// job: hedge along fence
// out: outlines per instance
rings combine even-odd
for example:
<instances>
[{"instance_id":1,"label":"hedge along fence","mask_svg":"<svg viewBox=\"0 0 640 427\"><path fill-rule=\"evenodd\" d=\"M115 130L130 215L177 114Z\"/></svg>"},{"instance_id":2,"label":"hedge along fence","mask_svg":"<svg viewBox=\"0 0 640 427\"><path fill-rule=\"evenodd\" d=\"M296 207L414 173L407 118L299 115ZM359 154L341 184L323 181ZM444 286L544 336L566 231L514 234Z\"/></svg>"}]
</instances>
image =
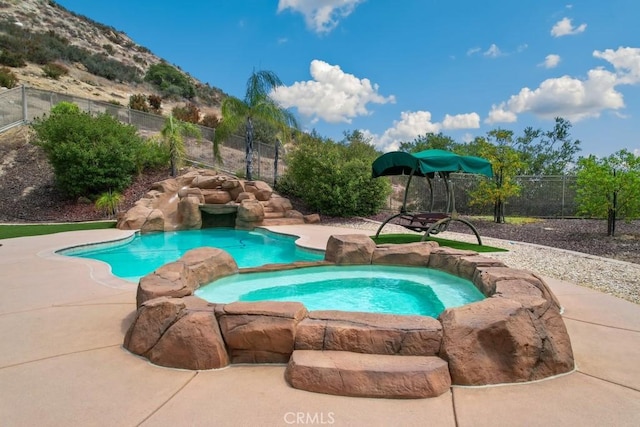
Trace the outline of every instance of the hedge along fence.
<instances>
[{"instance_id":1,"label":"hedge along fence","mask_svg":"<svg viewBox=\"0 0 640 427\"><path fill-rule=\"evenodd\" d=\"M79 106L83 111L95 113L106 113L112 115L120 121L134 126L143 134L148 135L160 132L164 125L165 117L136 110L123 106L107 102L97 101L65 94L22 86L0 92L0 133L15 126L25 125L35 118L48 114L52 107L61 102L70 102ZM222 164L214 162L213 149L213 141L215 133L215 129L199 126L202 134L202 140L198 141L191 138L186 139L187 161L198 166L218 169L233 174L244 173L245 167L245 147L244 136L232 135L221 147ZM274 183L275 173L274 164L276 147L259 142L254 142L254 160L256 177L270 183ZM285 168L282 156L279 157L278 176L282 176Z\"/></svg>"},{"instance_id":2,"label":"hedge along fence","mask_svg":"<svg viewBox=\"0 0 640 427\"><path fill-rule=\"evenodd\" d=\"M553 217L561 218L577 216L577 206L575 201L576 191L576 178L572 175L555 175L551 176L518 176L516 179L521 188L520 195L507 199L506 214L510 216ZM491 204L484 206L471 205L471 198L469 194L477 187L479 181L486 178L470 174L451 174L455 198L455 206L458 213L466 215L493 215L493 208ZM426 179L414 177L412 181L407 203L408 211L430 211L429 187ZM409 176L397 176L386 179L391 179L393 191L386 208L392 211L398 211L402 205L405 187ZM446 207L446 189L442 179L436 177L433 181L434 197L434 211L444 211Z\"/></svg>"}]
</instances>

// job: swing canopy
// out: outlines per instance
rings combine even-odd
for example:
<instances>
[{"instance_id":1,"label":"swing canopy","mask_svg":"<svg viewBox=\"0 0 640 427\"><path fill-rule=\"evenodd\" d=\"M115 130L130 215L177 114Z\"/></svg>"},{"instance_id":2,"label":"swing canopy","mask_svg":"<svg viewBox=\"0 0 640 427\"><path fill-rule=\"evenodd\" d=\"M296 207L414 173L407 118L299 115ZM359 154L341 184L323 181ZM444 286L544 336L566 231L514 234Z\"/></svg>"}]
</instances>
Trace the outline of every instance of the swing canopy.
<instances>
[{"instance_id":1,"label":"swing canopy","mask_svg":"<svg viewBox=\"0 0 640 427\"><path fill-rule=\"evenodd\" d=\"M493 176L491 163L487 160L479 157L471 156L462 156L448 151L436 149L431 149L415 153L410 153L399 151L386 153L377 158L372 165L372 175L374 178L382 176L399 175L411 175L433 177L435 173L440 172L446 173L463 172L486 175L488 178Z\"/></svg>"}]
</instances>

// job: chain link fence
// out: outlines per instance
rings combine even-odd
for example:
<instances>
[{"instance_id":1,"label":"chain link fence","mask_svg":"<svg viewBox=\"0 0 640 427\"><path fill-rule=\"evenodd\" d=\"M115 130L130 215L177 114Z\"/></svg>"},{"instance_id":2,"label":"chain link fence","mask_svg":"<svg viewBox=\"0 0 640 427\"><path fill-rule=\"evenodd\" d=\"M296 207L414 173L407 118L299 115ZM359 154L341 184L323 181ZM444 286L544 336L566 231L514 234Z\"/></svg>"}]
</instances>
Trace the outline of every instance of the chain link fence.
<instances>
[{"instance_id":1,"label":"chain link fence","mask_svg":"<svg viewBox=\"0 0 640 427\"><path fill-rule=\"evenodd\" d=\"M128 108L120 105L22 86L0 92L0 132L28 123L35 118L44 116L57 104L64 101L76 104L84 111L94 113L107 113L124 123L135 126L143 135L148 136L159 133L164 125L165 117ZM186 138L187 161L197 166L215 169L229 173L243 176L245 172L245 144L243 136L233 135L222 144L221 151L222 163L214 161L213 141L215 134L215 129L199 126L203 139ZM285 172L284 162L280 158L277 176L274 167L276 147L256 141L254 145L254 177L271 183Z\"/></svg>"},{"instance_id":2,"label":"chain link fence","mask_svg":"<svg viewBox=\"0 0 640 427\"><path fill-rule=\"evenodd\" d=\"M572 175L556 175L552 176L518 176L516 180L521 189L520 194L507 199L506 208L506 216L526 216L556 218L574 217L578 215L575 199L576 193L576 178ZM445 181L439 177L432 180L433 196L433 207L431 203L430 190L427 179L416 177L411 180L407 203L407 210L412 211L446 211L448 207ZM477 175L467 174L450 174L451 183L454 193L454 201L457 212L467 215L493 215L493 205L480 206L471 204L470 194L478 187L480 181L488 178ZM392 211L399 211L403 202L404 193L409 176L396 176L390 178L393 190L385 209Z\"/></svg>"},{"instance_id":3,"label":"chain link fence","mask_svg":"<svg viewBox=\"0 0 640 427\"><path fill-rule=\"evenodd\" d=\"M135 110L122 106L24 86L0 92L0 132L29 122L48 113L53 106L62 101L76 103L83 111L110 114L122 122L133 125L143 134L148 136L160 132L164 124L164 117ZM575 176L521 176L516 179L521 188L521 195L507 199L506 211L509 216L572 217L577 216ZM214 162L213 140L216 130L200 126L203 138L199 141L192 138L186 139L187 160L196 166L215 169L239 176L245 175L245 140L243 136L233 134L221 147L222 164ZM412 181L407 203L409 210L440 211L447 209L446 187L441 179L433 179L433 208L429 198L429 190L426 179L415 177ZM451 174L451 180L454 190L456 211L471 215L492 215L492 206L472 206L469 194L477 187L479 180L485 178L468 174ZM271 183L286 171L285 159L279 158L277 170L275 169L276 147L256 141L254 152L254 178ZM389 211L398 211L402 205L407 177L380 178L391 180L393 190L386 207Z\"/></svg>"}]
</instances>

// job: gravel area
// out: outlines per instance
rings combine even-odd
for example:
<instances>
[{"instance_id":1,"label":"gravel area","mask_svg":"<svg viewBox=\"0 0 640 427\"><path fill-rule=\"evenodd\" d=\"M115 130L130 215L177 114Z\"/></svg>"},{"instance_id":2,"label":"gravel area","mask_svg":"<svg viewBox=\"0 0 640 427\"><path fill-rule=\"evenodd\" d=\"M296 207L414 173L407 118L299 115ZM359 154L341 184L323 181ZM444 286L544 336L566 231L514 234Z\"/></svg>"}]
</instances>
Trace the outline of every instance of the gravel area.
<instances>
[{"instance_id":1,"label":"gravel area","mask_svg":"<svg viewBox=\"0 0 640 427\"><path fill-rule=\"evenodd\" d=\"M570 250L519 241L488 237L488 233L482 233L482 225L483 221L473 224L478 226L484 244L506 249L510 252L497 252L485 254L499 259L510 267L525 269L550 277L571 282L589 288L612 295L640 305L640 264L631 262ZM375 232L381 222L368 219L327 219L322 222L328 225L371 230ZM448 231L437 235L442 238L476 243L475 235L464 233ZM384 233L398 233L411 232L402 227L394 225L386 225ZM512 225L507 228L512 229L517 226ZM637 220L633 225L639 227ZM571 220L552 220L556 221L573 221ZM596 221L602 226L603 221ZM518 234L523 235L522 228ZM638 256L637 249L634 254ZM590 247L585 244L584 248Z\"/></svg>"}]
</instances>

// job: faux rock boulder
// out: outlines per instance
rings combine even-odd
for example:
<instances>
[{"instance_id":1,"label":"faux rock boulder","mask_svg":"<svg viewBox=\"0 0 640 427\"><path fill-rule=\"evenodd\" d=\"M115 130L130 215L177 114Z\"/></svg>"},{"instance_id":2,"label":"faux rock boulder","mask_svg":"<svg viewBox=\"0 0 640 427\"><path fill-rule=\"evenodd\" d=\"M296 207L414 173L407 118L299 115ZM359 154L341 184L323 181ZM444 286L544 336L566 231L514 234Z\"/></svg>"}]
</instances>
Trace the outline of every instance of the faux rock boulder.
<instances>
[{"instance_id":1,"label":"faux rock boulder","mask_svg":"<svg viewBox=\"0 0 640 427\"><path fill-rule=\"evenodd\" d=\"M264 181L248 181L209 170L197 169L175 178L154 183L149 191L128 211L119 217L117 228L128 230L140 230L144 232L186 230L202 228L204 221L203 215L220 215L236 214L235 227L243 229L252 229L258 226L266 225L315 223L319 220L319 216L305 216L294 211L289 200L274 193L272 188Z\"/></svg>"}]
</instances>

